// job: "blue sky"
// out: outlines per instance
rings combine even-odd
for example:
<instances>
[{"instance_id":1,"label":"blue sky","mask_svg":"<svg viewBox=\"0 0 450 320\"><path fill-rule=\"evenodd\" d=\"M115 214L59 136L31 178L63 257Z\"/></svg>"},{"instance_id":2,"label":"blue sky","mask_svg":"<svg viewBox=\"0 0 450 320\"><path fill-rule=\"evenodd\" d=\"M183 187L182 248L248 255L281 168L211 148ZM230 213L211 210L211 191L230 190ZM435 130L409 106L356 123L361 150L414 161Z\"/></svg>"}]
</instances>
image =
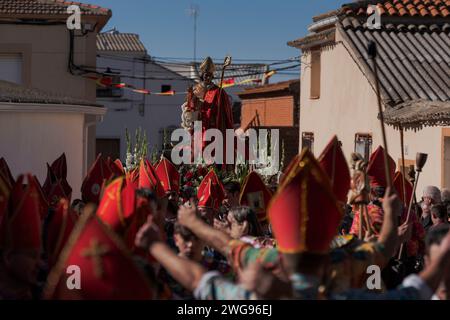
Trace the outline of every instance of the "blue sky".
<instances>
[{"instance_id":1,"label":"blue sky","mask_svg":"<svg viewBox=\"0 0 450 320\"><path fill-rule=\"evenodd\" d=\"M235 59L269 59L280 60L300 55L298 50L287 46L287 42L303 36L307 33L307 27L312 21L312 16L338 8L352 0L231 0L166 0L162 1L148 0L85 0L88 2L109 8L113 11L113 16L104 31L115 27L121 32L138 33L152 56L163 57L193 57L193 19L189 16L188 11L192 4L197 4L200 8L198 22L197 58L202 58L208 55L220 59L229 53Z\"/></svg>"}]
</instances>

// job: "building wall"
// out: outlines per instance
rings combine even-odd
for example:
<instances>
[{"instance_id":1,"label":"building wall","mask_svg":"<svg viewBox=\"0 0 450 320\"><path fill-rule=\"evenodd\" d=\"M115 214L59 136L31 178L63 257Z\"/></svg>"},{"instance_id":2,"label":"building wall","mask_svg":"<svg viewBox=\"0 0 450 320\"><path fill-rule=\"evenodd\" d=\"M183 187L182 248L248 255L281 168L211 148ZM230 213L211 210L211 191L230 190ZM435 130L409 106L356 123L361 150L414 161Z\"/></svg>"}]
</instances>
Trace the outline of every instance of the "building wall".
<instances>
[{"instance_id":1,"label":"building wall","mask_svg":"<svg viewBox=\"0 0 450 320\"><path fill-rule=\"evenodd\" d=\"M354 150L355 133L371 133L373 138L373 152L382 142L380 124L377 118L378 111L376 95L374 90L344 46L340 34L337 33L336 38L337 46L323 49L321 56L321 90L320 99L310 99L310 83L311 71L308 65L311 61L311 54L305 52L302 57L302 62L308 63L302 65L301 80L300 127L300 137L303 132L314 132L314 152L317 157L335 133L342 142L344 152L348 159ZM405 146L405 156L407 160L414 160L417 152L429 153L428 161L421 176L418 187L418 193L419 197L424 186L431 185L441 186L442 146L441 128L426 128L418 132L407 131L404 136ZM388 147L390 154L399 165L401 157L400 136L399 132L387 126Z\"/></svg>"},{"instance_id":2,"label":"building wall","mask_svg":"<svg viewBox=\"0 0 450 320\"><path fill-rule=\"evenodd\" d=\"M23 58L23 85L40 89L50 92L66 95L95 102L95 81L70 74L68 70L68 61L70 49L69 31L65 25L42 26L34 25L14 25L2 24L0 27L0 53L21 53ZM74 60L77 65L89 66L95 68L96 62L96 33L90 33L85 37L75 37L75 46Z\"/></svg>"},{"instance_id":3,"label":"building wall","mask_svg":"<svg viewBox=\"0 0 450 320\"><path fill-rule=\"evenodd\" d=\"M149 143L149 154L153 147L160 148L162 139L161 131L170 126L180 127L181 119L181 106L185 100L185 95L161 96L140 94L125 90L122 98L97 98L98 103L104 105L109 109L102 122L97 127L97 138L110 139L120 139L120 159L125 162L126 148L125 128L127 128L134 139L134 131L139 127L146 130ZM109 67L114 71L119 69L123 75L143 76L159 78L168 78L168 80L146 80L129 78L122 76L120 80L139 88L145 88L153 92L161 92L161 86L165 84L171 85L171 89L177 92L186 92L191 82L182 77L155 64L148 63L144 65L143 61L133 61L133 55L117 54L117 58L98 57L98 67L103 69ZM110 56L111 51L104 54ZM145 111L142 115L139 110Z\"/></svg>"},{"instance_id":4,"label":"building wall","mask_svg":"<svg viewBox=\"0 0 450 320\"><path fill-rule=\"evenodd\" d=\"M84 115L76 113L64 113L60 112L48 113L26 112L2 112L0 107L0 143L1 149L0 153L7 161L14 177L24 173L36 174L42 186L46 178L47 172L46 163L50 164L64 152L67 158L68 174L67 179L73 190L72 199L79 198L81 185L83 177L80 173L83 171L84 142L82 138L84 127Z\"/></svg>"},{"instance_id":5,"label":"building wall","mask_svg":"<svg viewBox=\"0 0 450 320\"><path fill-rule=\"evenodd\" d=\"M243 99L242 102L241 126L247 126L254 117L256 113L258 113L261 126L294 126L294 114L293 110L294 106L294 100L293 96L284 96L282 97L252 99Z\"/></svg>"}]
</instances>

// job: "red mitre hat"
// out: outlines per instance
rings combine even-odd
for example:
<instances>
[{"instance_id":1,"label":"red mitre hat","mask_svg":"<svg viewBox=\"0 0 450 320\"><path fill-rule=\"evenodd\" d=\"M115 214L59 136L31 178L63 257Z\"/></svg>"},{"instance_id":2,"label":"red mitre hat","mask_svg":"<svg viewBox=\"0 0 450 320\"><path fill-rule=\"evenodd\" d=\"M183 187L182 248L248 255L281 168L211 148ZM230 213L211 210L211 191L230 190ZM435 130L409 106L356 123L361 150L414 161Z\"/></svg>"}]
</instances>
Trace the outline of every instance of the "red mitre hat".
<instances>
[{"instance_id":1,"label":"red mitre hat","mask_svg":"<svg viewBox=\"0 0 450 320\"><path fill-rule=\"evenodd\" d=\"M122 162L121 163L120 159L117 159L114 161L113 162L109 156L107 159L107 162L112 171L115 176L116 177L120 177L124 175L125 175L125 170L124 170Z\"/></svg>"},{"instance_id":2,"label":"red mitre hat","mask_svg":"<svg viewBox=\"0 0 450 320\"><path fill-rule=\"evenodd\" d=\"M299 160L300 156L300 154L298 154L294 156L294 157L285 169L281 176L279 183L280 186L289 175L289 172L295 167Z\"/></svg>"},{"instance_id":3,"label":"red mitre hat","mask_svg":"<svg viewBox=\"0 0 450 320\"><path fill-rule=\"evenodd\" d=\"M90 169L82 184L81 188L82 196L83 201L87 203L89 202L94 203L99 203L100 193L102 184L104 180L110 179L113 174L111 169L101 155L100 153L96 160Z\"/></svg>"},{"instance_id":4,"label":"red mitre hat","mask_svg":"<svg viewBox=\"0 0 450 320\"><path fill-rule=\"evenodd\" d=\"M387 183L385 170L384 155L384 148L380 145L372 154L370 157L368 166L367 171L367 175L368 175L371 187L382 187L387 188ZM390 176L392 181L395 172L396 164L394 160L388 155L389 166Z\"/></svg>"},{"instance_id":5,"label":"red mitre hat","mask_svg":"<svg viewBox=\"0 0 450 320\"><path fill-rule=\"evenodd\" d=\"M55 264L61 251L65 244L76 223L77 217L70 207L70 202L66 199L61 199L57 205L55 209L54 213L49 222L47 228L46 250L48 255L49 265L52 266Z\"/></svg>"},{"instance_id":6,"label":"red mitre hat","mask_svg":"<svg viewBox=\"0 0 450 320\"><path fill-rule=\"evenodd\" d=\"M223 186L213 169L211 169L201 182L198 188L197 196L199 201L198 203L198 207L210 208L217 211L225 198L225 191Z\"/></svg>"},{"instance_id":7,"label":"red mitre hat","mask_svg":"<svg viewBox=\"0 0 450 320\"><path fill-rule=\"evenodd\" d=\"M91 212L80 217L74 229L61 253L57 263L50 273L44 291L44 298L55 300L146 300L155 298L155 291L148 281L144 274L135 263L131 254L120 239ZM81 272L80 281L80 289L71 290L66 283L71 283L69 278L76 273L76 269L70 273L70 266L77 266Z\"/></svg>"},{"instance_id":8,"label":"red mitre hat","mask_svg":"<svg viewBox=\"0 0 450 320\"><path fill-rule=\"evenodd\" d=\"M47 163L47 175L46 180L43 187L43 192L48 200L50 206L56 206L61 198L68 199L70 203L72 193L72 189L65 178L58 178L52 168Z\"/></svg>"},{"instance_id":9,"label":"red mitre hat","mask_svg":"<svg viewBox=\"0 0 450 320\"><path fill-rule=\"evenodd\" d=\"M152 190L158 198L162 198L165 194L165 190L163 189L161 184L153 167L149 161L146 159L141 161L139 169L139 182L138 187Z\"/></svg>"},{"instance_id":10,"label":"red mitre hat","mask_svg":"<svg viewBox=\"0 0 450 320\"><path fill-rule=\"evenodd\" d=\"M61 156L52 163L51 168L53 172L58 179L67 179L67 166L65 153L64 152Z\"/></svg>"},{"instance_id":11,"label":"red mitre hat","mask_svg":"<svg viewBox=\"0 0 450 320\"><path fill-rule=\"evenodd\" d=\"M394 177L393 184L393 185L397 192L400 198L407 208L409 205L410 201L413 194L413 185L405 178L403 176L401 172L396 172ZM406 193L406 200L405 198L405 194L403 191L403 184L402 180L404 180L405 189Z\"/></svg>"},{"instance_id":12,"label":"red mitre hat","mask_svg":"<svg viewBox=\"0 0 450 320\"><path fill-rule=\"evenodd\" d=\"M36 176L32 176L32 181L31 179L30 183L33 183L36 188L38 192L39 197L39 201L40 215L42 220L44 220L48 213L49 206L47 198L44 194L44 193L40 184L39 181Z\"/></svg>"},{"instance_id":13,"label":"red mitre hat","mask_svg":"<svg viewBox=\"0 0 450 320\"><path fill-rule=\"evenodd\" d=\"M346 159L342 150L337 136L335 135L323 151L318 160L322 168L328 176L331 182L334 193L337 199L338 200L344 203L346 203L348 193L350 189L351 180L350 171Z\"/></svg>"},{"instance_id":14,"label":"red mitre hat","mask_svg":"<svg viewBox=\"0 0 450 320\"><path fill-rule=\"evenodd\" d=\"M9 186L11 189L15 182L8 165L5 159L3 157L1 158L0 159L0 175L3 176L4 180Z\"/></svg>"},{"instance_id":15,"label":"red mitre hat","mask_svg":"<svg viewBox=\"0 0 450 320\"><path fill-rule=\"evenodd\" d=\"M135 195L136 189L133 184L129 183L125 184L125 179L120 177L111 182L105 189L97 211L97 214L100 219L104 223L120 234L123 232L128 225L135 211L136 205L136 200Z\"/></svg>"},{"instance_id":16,"label":"red mitre hat","mask_svg":"<svg viewBox=\"0 0 450 320\"><path fill-rule=\"evenodd\" d=\"M175 165L166 158L162 157L155 169L156 174L159 179L161 184L163 188L166 193L173 192L178 193L180 188L180 175Z\"/></svg>"},{"instance_id":17,"label":"red mitre hat","mask_svg":"<svg viewBox=\"0 0 450 320\"><path fill-rule=\"evenodd\" d=\"M291 168L289 174L285 179L272 199L268 212L273 231L280 251L286 253L297 253L306 252L320 254L328 253L332 239L336 236L343 214L337 203L328 177L312 154L308 149L304 149L297 162Z\"/></svg>"},{"instance_id":18,"label":"red mitre hat","mask_svg":"<svg viewBox=\"0 0 450 320\"><path fill-rule=\"evenodd\" d=\"M247 175L244 181L239 200L240 205L247 206L251 207L257 215L259 220L265 220L267 216L266 213L267 208L272 197L272 193L267 187L264 182L258 174L254 170Z\"/></svg>"},{"instance_id":19,"label":"red mitre hat","mask_svg":"<svg viewBox=\"0 0 450 320\"><path fill-rule=\"evenodd\" d=\"M2 221L1 248L13 250L27 250L32 249L41 250L41 222L39 196L38 191L34 183L32 183L33 179L32 175L27 175L28 185L23 185L24 177L22 174L17 180L11 192L11 215L6 215Z\"/></svg>"}]
</instances>

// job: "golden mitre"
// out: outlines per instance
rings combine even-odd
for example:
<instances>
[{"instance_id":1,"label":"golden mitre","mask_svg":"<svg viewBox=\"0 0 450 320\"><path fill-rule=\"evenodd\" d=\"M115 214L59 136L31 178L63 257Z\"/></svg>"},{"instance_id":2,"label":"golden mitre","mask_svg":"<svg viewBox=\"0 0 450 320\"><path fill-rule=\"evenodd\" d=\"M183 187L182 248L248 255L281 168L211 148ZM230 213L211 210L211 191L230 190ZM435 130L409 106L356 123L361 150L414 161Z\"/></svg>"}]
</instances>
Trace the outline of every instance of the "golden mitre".
<instances>
[{"instance_id":1,"label":"golden mitre","mask_svg":"<svg viewBox=\"0 0 450 320\"><path fill-rule=\"evenodd\" d=\"M214 74L214 73L216 70L216 68L211 57L207 57L202 63L200 66L200 70L202 74L209 73Z\"/></svg>"}]
</instances>

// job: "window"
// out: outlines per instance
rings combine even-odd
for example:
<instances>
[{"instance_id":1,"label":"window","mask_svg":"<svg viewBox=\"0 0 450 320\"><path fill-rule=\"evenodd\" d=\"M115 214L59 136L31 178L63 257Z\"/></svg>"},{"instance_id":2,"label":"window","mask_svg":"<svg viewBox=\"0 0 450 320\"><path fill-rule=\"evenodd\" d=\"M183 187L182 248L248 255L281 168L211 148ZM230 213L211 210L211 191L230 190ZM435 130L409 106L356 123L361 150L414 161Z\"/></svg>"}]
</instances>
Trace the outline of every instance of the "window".
<instances>
[{"instance_id":1,"label":"window","mask_svg":"<svg viewBox=\"0 0 450 320\"><path fill-rule=\"evenodd\" d=\"M372 138L371 134L356 133L355 138L355 146L354 150L356 154L357 153L361 154L364 158L364 159L368 161L370 156L372 152Z\"/></svg>"},{"instance_id":2,"label":"window","mask_svg":"<svg viewBox=\"0 0 450 320\"><path fill-rule=\"evenodd\" d=\"M161 88L161 93L163 93L168 92L172 90L171 87L171 85L162 85Z\"/></svg>"},{"instance_id":3,"label":"window","mask_svg":"<svg viewBox=\"0 0 450 320\"><path fill-rule=\"evenodd\" d=\"M302 148L308 148L313 154L314 152L314 133L310 132L303 132L302 135Z\"/></svg>"},{"instance_id":4,"label":"window","mask_svg":"<svg viewBox=\"0 0 450 320\"><path fill-rule=\"evenodd\" d=\"M310 92L310 99L319 99L320 97L321 65L321 52L322 51L318 50L316 51L312 51L311 56L311 68L310 73L311 71L310 87L311 85Z\"/></svg>"},{"instance_id":5,"label":"window","mask_svg":"<svg viewBox=\"0 0 450 320\"><path fill-rule=\"evenodd\" d=\"M21 54L0 54L0 80L12 82L18 84L22 84L22 66L23 62Z\"/></svg>"},{"instance_id":6,"label":"window","mask_svg":"<svg viewBox=\"0 0 450 320\"><path fill-rule=\"evenodd\" d=\"M112 85L102 86L98 85L97 88L97 97L110 98L119 98L123 96L123 89L121 88L117 88L113 85L117 84L121 84L121 79L120 75L114 75L109 77L111 81Z\"/></svg>"}]
</instances>

